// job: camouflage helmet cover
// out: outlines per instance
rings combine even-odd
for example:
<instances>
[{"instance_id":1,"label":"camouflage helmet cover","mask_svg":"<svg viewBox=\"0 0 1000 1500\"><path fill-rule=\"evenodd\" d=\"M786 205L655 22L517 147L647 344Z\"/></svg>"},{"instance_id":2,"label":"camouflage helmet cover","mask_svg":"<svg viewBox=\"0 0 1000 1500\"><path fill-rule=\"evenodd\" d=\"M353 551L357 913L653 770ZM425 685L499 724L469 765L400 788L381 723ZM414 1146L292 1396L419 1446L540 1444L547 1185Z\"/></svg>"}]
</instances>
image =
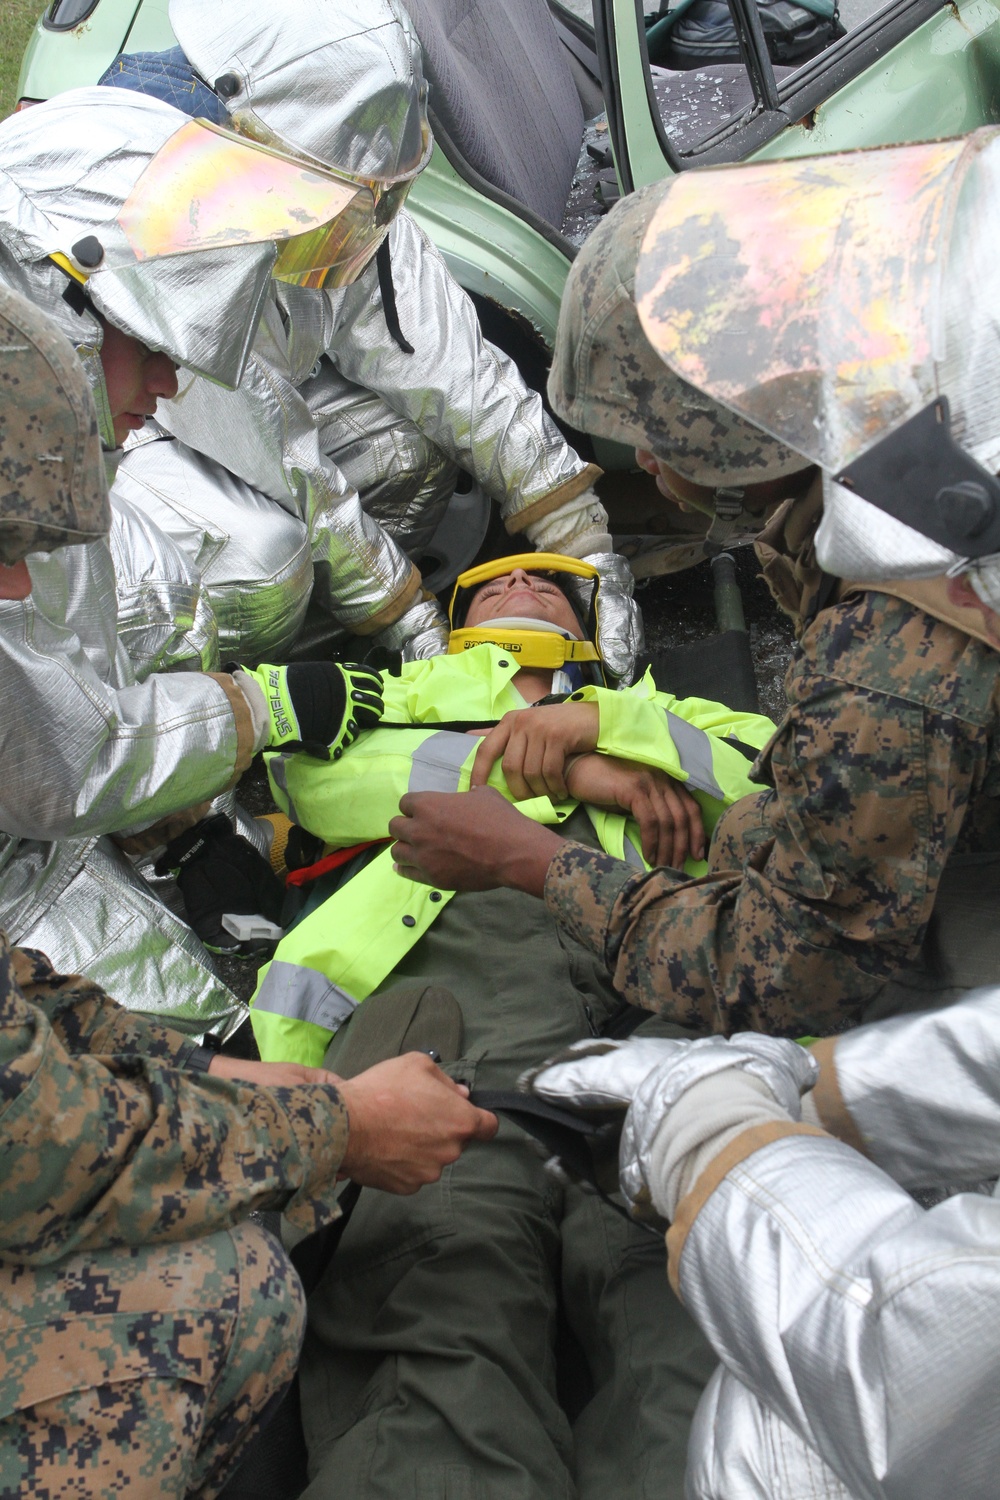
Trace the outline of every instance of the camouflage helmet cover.
<instances>
[{"instance_id":1,"label":"camouflage helmet cover","mask_svg":"<svg viewBox=\"0 0 1000 1500\"><path fill-rule=\"evenodd\" d=\"M690 483L709 487L749 485L782 478L801 471L808 461L668 368L642 331L635 303L635 274L644 235L670 184L660 182L628 195L590 235L571 269L562 305L548 391L554 410L578 430L650 450Z\"/></svg>"},{"instance_id":2,"label":"camouflage helmet cover","mask_svg":"<svg viewBox=\"0 0 1000 1500\"><path fill-rule=\"evenodd\" d=\"M91 541L108 533L111 515L94 403L87 379L71 344L48 316L22 297L0 286L0 562L12 566L30 553Z\"/></svg>"}]
</instances>

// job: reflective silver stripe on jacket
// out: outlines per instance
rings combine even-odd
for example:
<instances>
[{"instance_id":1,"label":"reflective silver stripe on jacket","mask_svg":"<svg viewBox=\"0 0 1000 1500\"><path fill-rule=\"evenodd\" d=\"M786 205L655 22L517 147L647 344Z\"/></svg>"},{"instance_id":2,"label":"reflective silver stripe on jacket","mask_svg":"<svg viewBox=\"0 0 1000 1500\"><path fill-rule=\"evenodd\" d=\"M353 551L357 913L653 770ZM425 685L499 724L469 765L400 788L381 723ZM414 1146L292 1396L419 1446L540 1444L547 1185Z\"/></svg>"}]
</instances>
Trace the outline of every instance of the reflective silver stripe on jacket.
<instances>
[{"instance_id":1,"label":"reflective silver stripe on jacket","mask_svg":"<svg viewBox=\"0 0 1000 1500\"><path fill-rule=\"evenodd\" d=\"M254 1009L314 1024L334 1033L357 1009L357 1002L346 992L316 970L284 961L273 960L259 988L254 1004Z\"/></svg>"},{"instance_id":2,"label":"reflective silver stripe on jacket","mask_svg":"<svg viewBox=\"0 0 1000 1500\"><path fill-rule=\"evenodd\" d=\"M682 768L687 772L691 785L720 800L725 800L725 794L715 778L711 738L706 732L669 711L665 710L669 730L679 757Z\"/></svg>"},{"instance_id":3,"label":"reflective silver stripe on jacket","mask_svg":"<svg viewBox=\"0 0 1000 1500\"><path fill-rule=\"evenodd\" d=\"M468 735L451 731L438 731L423 742L413 754L408 788L410 792L428 791L458 792L461 770L472 750Z\"/></svg>"},{"instance_id":4,"label":"reflective silver stripe on jacket","mask_svg":"<svg viewBox=\"0 0 1000 1500\"><path fill-rule=\"evenodd\" d=\"M268 772L275 785L280 791L285 799L287 815L292 822L297 824L301 821L298 817L293 798L289 790L287 782L287 767L286 763L288 756L277 754L269 757L267 763Z\"/></svg>"},{"instance_id":5,"label":"reflective silver stripe on jacket","mask_svg":"<svg viewBox=\"0 0 1000 1500\"><path fill-rule=\"evenodd\" d=\"M623 846L623 855L626 865L639 871L645 872L646 866L643 858L630 839L626 835Z\"/></svg>"}]
</instances>

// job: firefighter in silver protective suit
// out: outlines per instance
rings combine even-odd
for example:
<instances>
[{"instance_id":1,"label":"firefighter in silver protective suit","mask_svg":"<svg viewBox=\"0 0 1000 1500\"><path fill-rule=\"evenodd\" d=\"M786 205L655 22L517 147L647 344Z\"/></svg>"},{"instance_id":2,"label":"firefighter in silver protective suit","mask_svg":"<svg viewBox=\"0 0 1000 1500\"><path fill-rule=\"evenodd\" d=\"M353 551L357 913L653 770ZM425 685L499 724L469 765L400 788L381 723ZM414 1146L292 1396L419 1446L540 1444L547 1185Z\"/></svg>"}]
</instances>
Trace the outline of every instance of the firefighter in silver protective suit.
<instances>
[{"instance_id":1,"label":"firefighter in silver protective suit","mask_svg":"<svg viewBox=\"0 0 1000 1500\"><path fill-rule=\"evenodd\" d=\"M689 1500L987 1500L996 1494L1000 1447L995 1404L1000 1375L1000 1203L981 1189L1000 1169L1000 989L990 986L944 1006L890 1017L805 1047L751 1032L685 1043L586 1044L535 1071L530 1086L550 1104L624 1116L619 1161L622 1190L636 1213L666 1220L670 1279L722 1359L701 1403L689 1447ZM824 511L814 538L816 562L832 578L863 578L874 588L939 591L985 642L1000 650L1000 333L997 329L1000 131L992 127L958 140L730 171L714 223L692 184L668 195L648 229L635 281L642 325L673 371L822 466ZM689 303L677 295L679 239L718 244L724 231L729 249L700 263L715 290L702 334L669 330ZM996 668L980 683L983 706L997 693ZM981 925L965 939L989 954L991 938ZM966 857L988 879L990 854ZM934 1207L913 1200L914 1190L930 1190Z\"/></svg>"},{"instance_id":2,"label":"firefighter in silver protective suit","mask_svg":"<svg viewBox=\"0 0 1000 1500\"><path fill-rule=\"evenodd\" d=\"M442 257L401 205L431 151L419 41L399 0L279 0L263 9L247 0L226 0L212 6L173 0L169 13L181 50L119 57L101 83L151 93L313 163L323 163L363 190L368 218L358 208L350 231L356 254L349 273L275 283L238 393L196 379L159 410L158 424L135 436L116 485L198 562L216 552L213 578L205 578L224 636L232 616L274 570L247 550L247 534L263 524L250 505L255 495L268 497L296 518L316 571L313 596L348 633L366 635L415 659L445 651L448 633L443 609L424 591L415 565L448 505L460 467L499 504L508 532L538 548L585 558L602 574L602 656L616 678L629 682L642 635L628 565L612 551L607 516L591 487L601 472L575 455L509 358L482 337L474 305L449 272ZM311 578L291 564L269 607L291 616L308 602Z\"/></svg>"},{"instance_id":3,"label":"firefighter in silver protective suit","mask_svg":"<svg viewBox=\"0 0 1000 1500\"><path fill-rule=\"evenodd\" d=\"M889 1018L813 1045L812 1054L792 1042L751 1033L694 1042L603 1043L603 1056L564 1057L534 1076L533 1088L547 1103L608 1115L626 1111L619 1158L623 1191L642 1216L666 1219L669 1274L676 1291L722 1360L701 1401L690 1440L686 1492L690 1500L936 1500L948 1493L970 1500L993 1500L1000 1450L995 1414L1000 1355L1000 1201L981 1190L1000 1170L1000 990L991 987L940 1010ZM947 1197L927 1210L909 1194L917 1189Z\"/></svg>"},{"instance_id":4,"label":"firefighter in silver protective suit","mask_svg":"<svg viewBox=\"0 0 1000 1500\"><path fill-rule=\"evenodd\" d=\"M0 920L13 941L43 948L62 971L80 972L115 989L133 1008L168 1014L198 1030L243 1015L199 939L160 902L137 873L131 858L166 843L185 864L180 886L191 918L195 891L205 940L222 927L206 906L204 868L194 875L196 857L232 855L249 885L249 905L226 910L256 912L267 895L267 864L220 819L207 838L177 846L263 746L306 741L327 755L379 710L378 680L326 662L219 673L218 642L195 575L169 539L123 501L115 509L111 546L101 533L28 558L24 591L0 601L0 671L5 715L0 747ZM343 250L337 219L355 193L341 182L224 132L198 124L163 102L94 88L64 95L0 124L0 280L51 314L79 352L95 395L101 436L111 464L123 437L176 390L178 364L226 384L238 383L270 282L286 260L329 266ZM119 610L115 584L137 604L138 634Z\"/></svg>"}]
</instances>

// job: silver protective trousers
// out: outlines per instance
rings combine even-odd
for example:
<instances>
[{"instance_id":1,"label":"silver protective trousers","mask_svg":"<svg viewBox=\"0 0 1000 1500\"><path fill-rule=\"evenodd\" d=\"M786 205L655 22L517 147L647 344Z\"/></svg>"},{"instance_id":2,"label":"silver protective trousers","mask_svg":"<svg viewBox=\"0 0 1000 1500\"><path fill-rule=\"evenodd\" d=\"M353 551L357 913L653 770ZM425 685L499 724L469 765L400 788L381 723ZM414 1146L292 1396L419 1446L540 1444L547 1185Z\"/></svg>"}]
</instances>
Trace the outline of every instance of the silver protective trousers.
<instances>
[{"instance_id":1,"label":"silver protective trousers","mask_svg":"<svg viewBox=\"0 0 1000 1500\"><path fill-rule=\"evenodd\" d=\"M48 843L26 840L8 842L0 885L2 891L4 926L12 945L42 950L59 973L84 973L128 1009L151 1014L176 1029L198 1035L210 1030L227 1037L246 1017L247 1011L213 970L211 957L191 929L168 909L109 837Z\"/></svg>"}]
</instances>

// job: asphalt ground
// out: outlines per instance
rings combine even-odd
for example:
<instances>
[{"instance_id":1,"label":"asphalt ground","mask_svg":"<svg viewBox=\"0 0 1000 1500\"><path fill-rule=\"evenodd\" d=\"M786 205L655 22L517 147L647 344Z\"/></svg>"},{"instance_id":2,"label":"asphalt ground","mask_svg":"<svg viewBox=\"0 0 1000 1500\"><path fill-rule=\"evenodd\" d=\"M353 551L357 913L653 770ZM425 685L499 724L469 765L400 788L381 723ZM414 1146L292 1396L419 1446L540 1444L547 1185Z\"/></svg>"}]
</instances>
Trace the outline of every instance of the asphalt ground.
<instances>
[{"instance_id":1,"label":"asphalt ground","mask_svg":"<svg viewBox=\"0 0 1000 1500\"><path fill-rule=\"evenodd\" d=\"M786 704L783 682L793 649L792 623L777 608L761 577L753 548L748 546L733 552L750 642L762 712L776 721L783 716ZM691 644L712 634L716 631L713 585L710 565L707 561L695 567L637 585L637 597L642 608L649 653L654 656L664 648ZM659 685L669 690L669 682Z\"/></svg>"}]
</instances>

